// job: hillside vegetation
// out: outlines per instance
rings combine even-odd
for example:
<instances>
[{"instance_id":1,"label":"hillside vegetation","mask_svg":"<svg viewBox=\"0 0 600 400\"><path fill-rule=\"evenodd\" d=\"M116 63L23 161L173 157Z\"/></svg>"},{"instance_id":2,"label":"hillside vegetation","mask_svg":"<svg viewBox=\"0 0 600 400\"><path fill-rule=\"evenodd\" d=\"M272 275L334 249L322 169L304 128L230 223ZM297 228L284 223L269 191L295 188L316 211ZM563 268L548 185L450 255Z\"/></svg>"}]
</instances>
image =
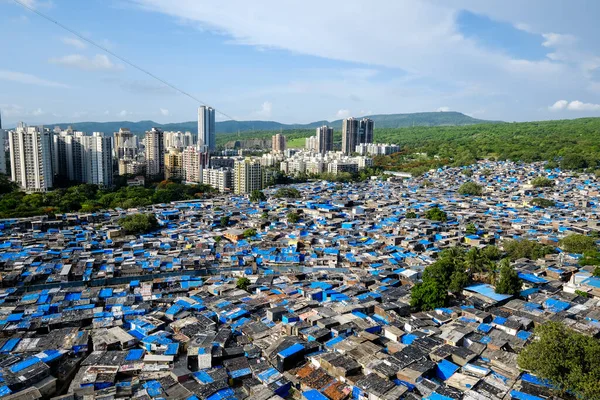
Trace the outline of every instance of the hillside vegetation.
<instances>
[{"instance_id":1,"label":"hillside vegetation","mask_svg":"<svg viewBox=\"0 0 600 400\"><path fill-rule=\"evenodd\" d=\"M473 118L458 112L425 112L423 113L389 114L366 116L374 120L376 126L383 128L394 128L416 126L467 125L486 123L491 123L495 121L486 121ZM154 127L159 127L168 131L186 131L197 132L197 121L190 121L177 123L161 124L154 121L147 120L137 122L125 121L105 122L55 123L46 125L52 127L56 125L65 128L69 126L76 130L87 132L103 132L108 134L117 131L121 128L129 128L132 132L140 134ZM285 130L283 131L310 129L314 129L325 124L332 126L337 129L341 129L342 119L332 121L317 121L306 124L284 124L274 121L236 121L232 120L216 122L216 133L246 133Z\"/></svg>"},{"instance_id":2,"label":"hillside vegetation","mask_svg":"<svg viewBox=\"0 0 600 400\"><path fill-rule=\"evenodd\" d=\"M375 141L381 143L395 143L401 145L402 151L393 155L376 157L375 162L377 166L387 169L419 173L434 168L445 165L464 166L485 158L530 162L537 161L551 161L550 166L556 165L567 169L582 170L588 169L593 170L600 168L600 118L582 118L584 119L515 123L485 124L458 126L413 127L401 128L376 128L374 135ZM267 138L275 132L257 132L238 135L224 134L218 136L218 143L223 144L241 139L258 138ZM291 147L303 147L304 138L314 134L314 130L304 129L284 133ZM334 132L334 143L339 149L341 142L341 130L337 129Z\"/></svg>"}]
</instances>

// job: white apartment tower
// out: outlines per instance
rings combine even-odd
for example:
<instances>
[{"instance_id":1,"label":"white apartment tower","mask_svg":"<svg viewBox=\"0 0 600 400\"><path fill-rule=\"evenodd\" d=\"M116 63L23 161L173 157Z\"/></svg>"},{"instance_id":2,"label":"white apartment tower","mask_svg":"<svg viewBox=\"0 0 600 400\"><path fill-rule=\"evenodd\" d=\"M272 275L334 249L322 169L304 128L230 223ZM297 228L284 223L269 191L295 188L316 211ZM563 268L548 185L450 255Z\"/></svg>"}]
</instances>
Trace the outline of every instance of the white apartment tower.
<instances>
[{"instance_id":1,"label":"white apartment tower","mask_svg":"<svg viewBox=\"0 0 600 400\"><path fill-rule=\"evenodd\" d=\"M151 130L146 132L145 140L146 164L146 175L151 178L160 179L164 179L164 156L165 152L164 141L164 135L163 131L157 128L152 128Z\"/></svg>"},{"instance_id":2,"label":"white apartment tower","mask_svg":"<svg viewBox=\"0 0 600 400\"><path fill-rule=\"evenodd\" d=\"M367 118L363 118L360 122L359 127L358 140L355 144L369 143L373 143L374 137L374 120Z\"/></svg>"},{"instance_id":3,"label":"white apartment tower","mask_svg":"<svg viewBox=\"0 0 600 400\"><path fill-rule=\"evenodd\" d=\"M206 106L202 106L198 108L198 138L197 143L198 147L204 150L203 147L210 152L214 151L216 147L215 113L213 108Z\"/></svg>"},{"instance_id":4,"label":"white apartment tower","mask_svg":"<svg viewBox=\"0 0 600 400\"><path fill-rule=\"evenodd\" d=\"M126 159L131 159L135 158L138 152L138 146L137 137L127 128L120 128L119 131L114 133L114 153L117 160Z\"/></svg>"},{"instance_id":5,"label":"white apartment tower","mask_svg":"<svg viewBox=\"0 0 600 400\"><path fill-rule=\"evenodd\" d=\"M333 128L327 126L326 124L321 127L316 129L316 151L322 154L324 154L329 151L333 151Z\"/></svg>"},{"instance_id":6,"label":"white apartment tower","mask_svg":"<svg viewBox=\"0 0 600 400\"><path fill-rule=\"evenodd\" d=\"M18 184L27 192L44 192L51 188L53 184L52 157L52 140L50 132L45 131L43 127L29 127L21 122L18 125L15 131L11 131L9 135L9 141L11 168L11 179Z\"/></svg>"},{"instance_id":7,"label":"white apartment tower","mask_svg":"<svg viewBox=\"0 0 600 400\"><path fill-rule=\"evenodd\" d=\"M359 120L351 117L343 120L342 127L342 146L341 150L345 155L349 155L354 151L356 146L359 142Z\"/></svg>"},{"instance_id":8,"label":"white apartment tower","mask_svg":"<svg viewBox=\"0 0 600 400\"><path fill-rule=\"evenodd\" d=\"M285 151L287 143L286 137L279 133L273 136L272 137L272 152L277 153L281 153Z\"/></svg>"},{"instance_id":9,"label":"white apartment tower","mask_svg":"<svg viewBox=\"0 0 600 400\"><path fill-rule=\"evenodd\" d=\"M5 149L7 138L7 131L2 128L1 111L0 109L0 173L7 175L6 157L5 153Z\"/></svg>"},{"instance_id":10,"label":"white apartment tower","mask_svg":"<svg viewBox=\"0 0 600 400\"><path fill-rule=\"evenodd\" d=\"M113 147L112 138L99 132L95 132L90 136L82 136L78 138L82 144L82 181L89 184L95 184L100 186L109 187L113 185L113 159L112 155Z\"/></svg>"},{"instance_id":11,"label":"white apartment tower","mask_svg":"<svg viewBox=\"0 0 600 400\"><path fill-rule=\"evenodd\" d=\"M184 181L190 183L203 183L203 170L208 167L209 156L207 152L203 152L194 146L188 146L182 153L182 173Z\"/></svg>"},{"instance_id":12,"label":"white apartment tower","mask_svg":"<svg viewBox=\"0 0 600 400\"><path fill-rule=\"evenodd\" d=\"M234 165L234 194L245 194L250 193L254 190L259 190L263 189L263 173L260 161L256 160L252 160L247 158L247 159L236 161Z\"/></svg>"}]
</instances>

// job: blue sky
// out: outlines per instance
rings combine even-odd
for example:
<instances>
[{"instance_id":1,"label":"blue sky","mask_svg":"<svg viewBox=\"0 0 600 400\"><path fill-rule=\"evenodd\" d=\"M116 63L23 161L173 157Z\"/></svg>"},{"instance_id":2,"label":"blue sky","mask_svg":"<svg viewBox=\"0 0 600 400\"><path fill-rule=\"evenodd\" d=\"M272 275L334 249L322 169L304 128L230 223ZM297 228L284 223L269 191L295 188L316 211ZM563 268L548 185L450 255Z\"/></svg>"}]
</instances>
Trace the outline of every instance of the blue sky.
<instances>
[{"instance_id":1,"label":"blue sky","mask_svg":"<svg viewBox=\"0 0 600 400\"><path fill-rule=\"evenodd\" d=\"M574 118L600 115L600 27L595 20L600 13L600 1L518 0L488 1L473 0L377 0L372 2L353 0L304 1L300 2L225 0L221 2L197 0L21 0L200 99L233 118L304 122L370 114L453 110L484 119L512 121ZM0 67L0 105L6 126L21 120L31 124L86 121L145 120L172 122L195 120L197 103L8 0L0 0L0 47L3 51Z\"/></svg>"}]
</instances>

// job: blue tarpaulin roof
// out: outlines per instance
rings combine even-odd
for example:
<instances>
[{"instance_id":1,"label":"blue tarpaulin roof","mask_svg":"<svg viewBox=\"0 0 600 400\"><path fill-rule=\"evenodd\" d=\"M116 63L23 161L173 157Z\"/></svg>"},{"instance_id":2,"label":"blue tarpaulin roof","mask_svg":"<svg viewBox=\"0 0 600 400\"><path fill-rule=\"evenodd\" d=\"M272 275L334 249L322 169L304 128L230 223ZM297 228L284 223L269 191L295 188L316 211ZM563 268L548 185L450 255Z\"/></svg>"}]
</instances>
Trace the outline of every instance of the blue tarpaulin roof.
<instances>
[{"instance_id":1,"label":"blue tarpaulin roof","mask_svg":"<svg viewBox=\"0 0 600 400\"><path fill-rule=\"evenodd\" d=\"M495 288L493 286L486 284L475 284L477 285L472 285L465 288L465 290L477 293L489 298L495 301L503 301L513 297L509 295L499 294L495 292Z\"/></svg>"},{"instance_id":2,"label":"blue tarpaulin roof","mask_svg":"<svg viewBox=\"0 0 600 400\"><path fill-rule=\"evenodd\" d=\"M282 356L283 357L287 357L295 354L299 352L304 350L304 345L300 344L301 343L297 343L279 352L278 355Z\"/></svg>"}]
</instances>

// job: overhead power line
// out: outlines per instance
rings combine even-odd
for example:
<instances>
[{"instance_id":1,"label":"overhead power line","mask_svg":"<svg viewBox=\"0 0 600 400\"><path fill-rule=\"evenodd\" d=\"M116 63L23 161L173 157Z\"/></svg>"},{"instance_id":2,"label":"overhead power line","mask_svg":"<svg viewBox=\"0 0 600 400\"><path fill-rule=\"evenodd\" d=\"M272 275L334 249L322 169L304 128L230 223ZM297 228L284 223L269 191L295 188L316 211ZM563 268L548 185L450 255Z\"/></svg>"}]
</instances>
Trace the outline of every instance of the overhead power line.
<instances>
[{"instance_id":1,"label":"overhead power line","mask_svg":"<svg viewBox=\"0 0 600 400\"><path fill-rule=\"evenodd\" d=\"M131 61L89 38L88 38L47 15L19 0L13 0L15 3L32 12L72 34L84 41L112 56L126 64L132 67L158 81L170 88L202 105L207 106L206 103L188 92L172 84ZM214 111L230 120L235 120L234 118L223 112L216 109Z\"/></svg>"}]
</instances>

